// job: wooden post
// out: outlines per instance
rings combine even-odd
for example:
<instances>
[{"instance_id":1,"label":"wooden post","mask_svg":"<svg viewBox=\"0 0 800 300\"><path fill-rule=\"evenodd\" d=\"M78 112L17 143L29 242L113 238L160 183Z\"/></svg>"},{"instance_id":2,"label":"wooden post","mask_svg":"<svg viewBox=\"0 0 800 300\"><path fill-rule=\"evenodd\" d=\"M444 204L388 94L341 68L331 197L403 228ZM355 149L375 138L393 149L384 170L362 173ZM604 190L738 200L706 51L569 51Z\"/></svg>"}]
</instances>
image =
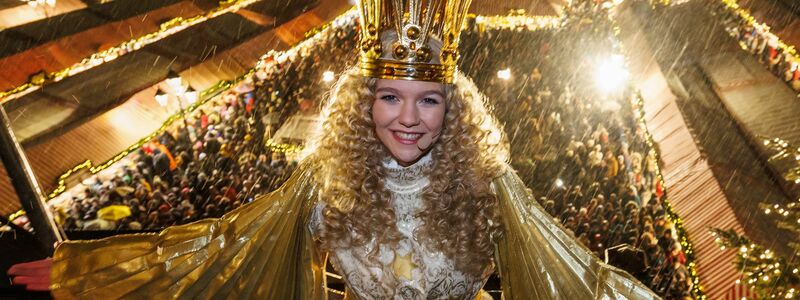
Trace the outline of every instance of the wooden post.
<instances>
[{"instance_id":1,"label":"wooden post","mask_svg":"<svg viewBox=\"0 0 800 300\"><path fill-rule=\"evenodd\" d=\"M4 108L0 104L0 156L22 205L32 225L43 250L50 255L54 254L55 243L63 241L65 236L62 230L55 222L53 217L46 204L46 199L21 146L16 139L9 119Z\"/></svg>"}]
</instances>

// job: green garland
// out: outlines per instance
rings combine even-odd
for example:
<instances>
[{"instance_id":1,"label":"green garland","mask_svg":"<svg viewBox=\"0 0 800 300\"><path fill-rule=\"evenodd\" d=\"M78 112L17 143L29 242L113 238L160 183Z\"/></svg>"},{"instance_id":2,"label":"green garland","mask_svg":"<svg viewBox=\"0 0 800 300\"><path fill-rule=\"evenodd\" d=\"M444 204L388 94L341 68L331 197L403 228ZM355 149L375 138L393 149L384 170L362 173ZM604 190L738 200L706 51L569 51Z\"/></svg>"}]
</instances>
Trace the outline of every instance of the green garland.
<instances>
[{"instance_id":1,"label":"green garland","mask_svg":"<svg viewBox=\"0 0 800 300\"><path fill-rule=\"evenodd\" d=\"M676 234L684 252L686 257L687 263L686 265L692 282L692 294L694 298L703 300L707 297L700 283L700 279L697 273L696 258L695 258L693 245L690 240L688 232L683 225L683 222L671 205L667 196L663 201L669 219L674 225ZM638 116L638 121L644 133L649 148L653 150L656 156L656 161L661 161L660 152L653 146L656 144L652 135L647 128L644 107L644 100L639 91L637 91L633 101L634 107L634 111ZM656 175L658 180L662 187L664 195L669 195L661 171L660 166L656 164Z\"/></svg>"},{"instance_id":2,"label":"green garland","mask_svg":"<svg viewBox=\"0 0 800 300\"><path fill-rule=\"evenodd\" d=\"M201 106L214 97L252 76L261 67L265 57L271 57L280 56L286 53L291 53L304 45L305 42L320 34L323 30L315 28L310 31L316 32L309 38L299 43L288 50L280 52L272 50L262 57L256 65L245 73L232 80L223 80L205 90L200 93L198 102L172 115L155 131L124 150L102 164L94 167L89 159L80 164L72 168L59 177L56 189L48 195L48 200L52 199L62 193L66 188L65 182L68 177L81 169L88 168L91 173L95 174L107 168L138 149L143 145L165 131L174 122L181 119L188 113L192 112L197 108ZM351 10L339 16L332 21L320 27L326 28L332 23L340 18L345 18L353 11Z\"/></svg>"},{"instance_id":3,"label":"green garland","mask_svg":"<svg viewBox=\"0 0 800 300\"><path fill-rule=\"evenodd\" d=\"M169 20L161 24L158 31L145 34L145 35L132 39L121 44L93 54L70 66L61 70L48 73L42 72L31 75L27 82L18 86L5 91L0 92L0 102L9 97L19 94L28 93L46 84L57 82L74 75L118 58L119 57L139 49L147 45L163 39L181 31L184 29L209 20L226 13L237 10L243 6L249 5L264 0L228 0L220 2L218 7L207 12L189 18L177 17Z\"/></svg>"},{"instance_id":4,"label":"green garland","mask_svg":"<svg viewBox=\"0 0 800 300\"><path fill-rule=\"evenodd\" d=\"M285 51L279 51L271 50L260 59L256 66L250 69L245 73L232 80L222 80L207 89L201 91L198 97L198 101L183 110L179 111L167 118L157 130L146 136L124 150L115 155L110 159L99 165L94 165L91 160L87 160L71 168L62 175L58 177L55 189L47 195L49 201L61 194L66 190L66 179L82 169L88 169L91 174L95 174L109 167L131 153L139 149L143 145L165 131L172 123L181 119L186 115L206 103L214 97L229 89L239 83L250 77L260 68L267 57L274 57L292 53L300 47L304 46L306 42L318 36L322 31L319 27L311 30L316 34ZM334 22L344 18L351 17L354 10L350 10L322 26L326 28ZM23 210L19 210L10 216L8 220L12 220L25 214ZM277 144L272 147L279 148L287 148Z\"/></svg>"},{"instance_id":5,"label":"green garland","mask_svg":"<svg viewBox=\"0 0 800 300\"><path fill-rule=\"evenodd\" d=\"M758 244L754 243L745 236L737 233L732 229L725 230L717 228L709 228L721 250L737 250L734 263L742 274L742 279L737 281L738 284L745 284L751 287L760 298L798 299L800 290L800 261L793 256L789 258L779 256L770 249ZM777 204L759 203L760 210L766 215L773 216L776 227L790 231L794 234L800 233L800 198L785 205ZM794 148L786 142L779 139L764 139L764 145L778 151L769 159L790 158L800 160L800 149ZM800 244L789 242L788 246L795 253L800 251Z\"/></svg>"},{"instance_id":6,"label":"green garland","mask_svg":"<svg viewBox=\"0 0 800 300\"><path fill-rule=\"evenodd\" d=\"M787 165L786 169L779 171L783 171L782 178L788 182L796 184L800 184L800 148L780 138L773 138L759 137L762 141L765 147L774 153L769 157L767 161L773 164L777 169L781 169L777 166Z\"/></svg>"},{"instance_id":7,"label":"green garland","mask_svg":"<svg viewBox=\"0 0 800 300\"><path fill-rule=\"evenodd\" d=\"M736 252L735 266L741 270L742 278L737 280L737 284L745 284L752 288L759 298L766 299L800 299L800 266L795 258L789 259L777 255L771 250L750 241L746 236L737 234L733 229L725 230L711 227L710 231L722 251L729 250Z\"/></svg>"},{"instance_id":8,"label":"green garland","mask_svg":"<svg viewBox=\"0 0 800 300\"><path fill-rule=\"evenodd\" d=\"M684 226L683 221L676 212L669 201L666 185L659 165L657 163L656 168L656 177L663 190L665 196L663 203L666 210L668 219L673 223L678 240L686 256L686 265L692 285L691 293L694 299L706 300L707 298L700 282L700 278L697 272L696 258L694 254L694 248L688 232ZM639 90L636 90L632 101L634 108L634 112L637 116L639 125L645 136L648 147L655 153L656 161L661 161L661 153L655 147L656 143L646 124L646 116L644 110L644 100ZM607 14L605 18L612 24L611 30L618 44L620 49L624 48L619 38L621 29L611 15ZM669 0L664 0L661 2L669 2ZM571 14L568 8L568 15ZM611 11L610 7L607 11Z\"/></svg>"},{"instance_id":9,"label":"green garland","mask_svg":"<svg viewBox=\"0 0 800 300\"><path fill-rule=\"evenodd\" d=\"M791 54L795 61L800 61L800 57L797 52L794 46L786 43L774 34L770 32L770 28L765 22L760 22L753 17L748 11L749 10L743 8L738 5L737 0L720 0L721 3L733 14L737 15L750 25L760 29L768 34L775 36L777 40L778 48L782 50L784 54L785 53Z\"/></svg>"}]
</instances>

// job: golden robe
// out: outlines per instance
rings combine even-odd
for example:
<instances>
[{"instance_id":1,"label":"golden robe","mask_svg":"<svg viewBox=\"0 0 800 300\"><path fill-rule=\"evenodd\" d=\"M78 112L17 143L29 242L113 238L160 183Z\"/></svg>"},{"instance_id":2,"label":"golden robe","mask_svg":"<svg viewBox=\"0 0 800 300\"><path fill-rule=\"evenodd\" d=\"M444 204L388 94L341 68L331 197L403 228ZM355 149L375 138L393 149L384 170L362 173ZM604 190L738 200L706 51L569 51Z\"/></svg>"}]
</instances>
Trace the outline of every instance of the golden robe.
<instances>
[{"instance_id":1,"label":"golden robe","mask_svg":"<svg viewBox=\"0 0 800 300\"><path fill-rule=\"evenodd\" d=\"M61 244L56 250L51 274L53 295L62 299L147 299L325 299L323 253L317 249L308 226L311 211L317 200L318 186L313 178L314 164L303 163L281 188L231 212L218 219L207 219L184 225L170 227L157 234L129 234L91 241L72 241ZM508 171L493 181L492 188L497 195L506 232L496 245L495 260L502 279L503 297L507 299L659 299L656 295L628 273L603 263L568 233L543 210L513 170L508 166Z\"/></svg>"}]
</instances>

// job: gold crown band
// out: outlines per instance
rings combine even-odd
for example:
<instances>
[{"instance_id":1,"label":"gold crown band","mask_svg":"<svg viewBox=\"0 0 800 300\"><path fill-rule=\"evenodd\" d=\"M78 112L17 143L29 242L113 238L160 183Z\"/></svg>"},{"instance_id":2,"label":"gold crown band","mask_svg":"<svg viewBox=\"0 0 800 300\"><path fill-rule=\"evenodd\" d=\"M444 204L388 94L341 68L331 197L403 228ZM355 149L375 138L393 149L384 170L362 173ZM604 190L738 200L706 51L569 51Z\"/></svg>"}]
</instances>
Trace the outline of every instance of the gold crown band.
<instances>
[{"instance_id":1,"label":"gold crown band","mask_svg":"<svg viewBox=\"0 0 800 300\"><path fill-rule=\"evenodd\" d=\"M455 74L456 66L452 65L433 64L423 63L405 62L393 60L379 59L374 59L369 57L361 56L360 63L361 74L365 76L383 79L429 81L449 84L453 82Z\"/></svg>"},{"instance_id":2,"label":"gold crown band","mask_svg":"<svg viewBox=\"0 0 800 300\"><path fill-rule=\"evenodd\" d=\"M361 23L360 62L361 73L365 76L388 79L414 80L453 83L459 54L458 45L461 31L472 0L360 0L358 3Z\"/></svg>"}]
</instances>

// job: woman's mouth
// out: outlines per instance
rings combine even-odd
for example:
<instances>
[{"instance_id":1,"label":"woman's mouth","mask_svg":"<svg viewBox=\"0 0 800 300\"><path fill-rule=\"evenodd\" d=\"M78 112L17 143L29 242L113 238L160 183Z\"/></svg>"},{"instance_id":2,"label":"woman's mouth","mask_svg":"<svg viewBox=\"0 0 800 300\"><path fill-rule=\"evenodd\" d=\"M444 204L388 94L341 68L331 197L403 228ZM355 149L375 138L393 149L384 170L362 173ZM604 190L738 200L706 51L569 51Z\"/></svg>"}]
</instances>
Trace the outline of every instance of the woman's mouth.
<instances>
[{"instance_id":1,"label":"woman's mouth","mask_svg":"<svg viewBox=\"0 0 800 300\"><path fill-rule=\"evenodd\" d=\"M418 140L422 137L423 133L410 133L404 132L394 131L393 130L392 135L398 142L402 144L411 145L416 144Z\"/></svg>"}]
</instances>

